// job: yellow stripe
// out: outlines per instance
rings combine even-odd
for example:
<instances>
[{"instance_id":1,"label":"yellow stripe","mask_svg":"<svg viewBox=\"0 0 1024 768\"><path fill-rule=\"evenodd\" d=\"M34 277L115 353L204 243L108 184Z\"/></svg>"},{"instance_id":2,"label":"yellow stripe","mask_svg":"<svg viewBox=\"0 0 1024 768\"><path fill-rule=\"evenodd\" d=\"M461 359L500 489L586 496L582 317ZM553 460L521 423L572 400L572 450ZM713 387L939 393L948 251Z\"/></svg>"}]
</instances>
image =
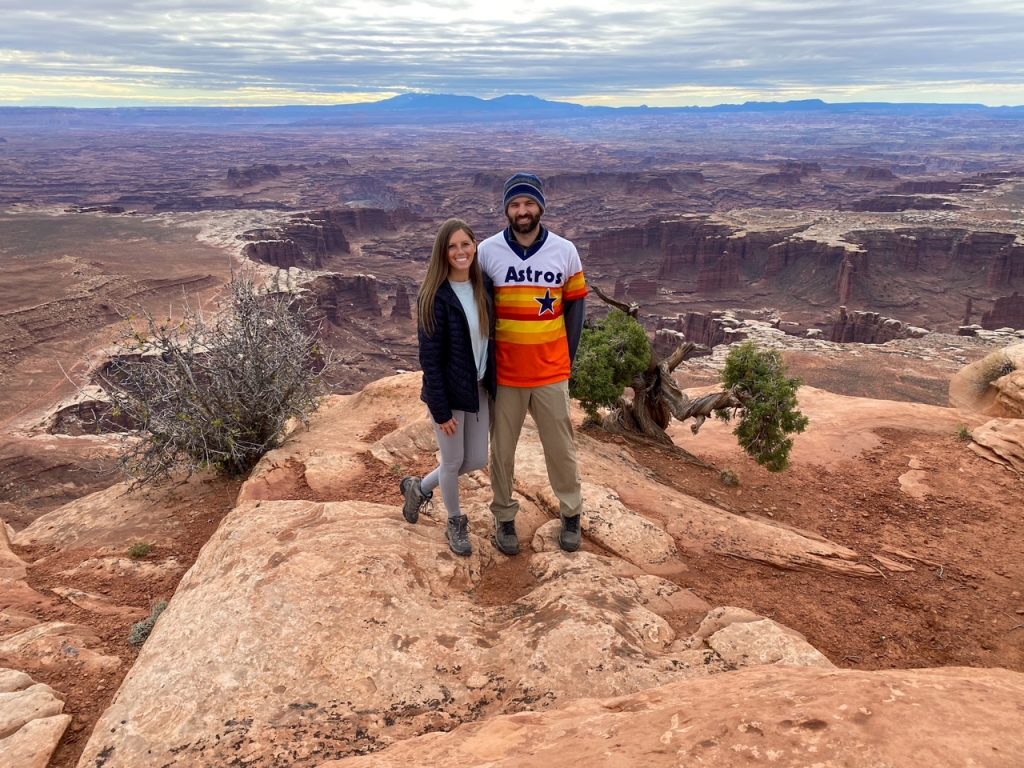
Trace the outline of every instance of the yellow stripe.
<instances>
[{"instance_id":1,"label":"yellow stripe","mask_svg":"<svg viewBox=\"0 0 1024 768\"><path fill-rule=\"evenodd\" d=\"M566 329L563 317L558 317L550 320L517 320L498 318L496 331L500 332L519 333L547 333L556 330L564 334Z\"/></svg>"},{"instance_id":2,"label":"yellow stripe","mask_svg":"<svg viewBox=\"0 0 1024 768\"><path fill-rule=\"evenodd\" d=\"M578 291L585 287L585 278L583 272L578 272L569 278L564 285L564 290L569 291Z\"/></svg>"},{"instance_id":3,"label":"yellow stripe","mask_svg":"<svg viewBox=\"0 0 1024 768\"><path fill-rule=\"evenodd\" d=\"M511 306L522 306L536 303L536 299L545 297L544 291L535 291L528 294L510 296L504 295L496 295L496 304L500 306L506 305ZM551 297L557 301L560 301L562 296L562 290L550 290Z\"/></svg>"}]
</instances>

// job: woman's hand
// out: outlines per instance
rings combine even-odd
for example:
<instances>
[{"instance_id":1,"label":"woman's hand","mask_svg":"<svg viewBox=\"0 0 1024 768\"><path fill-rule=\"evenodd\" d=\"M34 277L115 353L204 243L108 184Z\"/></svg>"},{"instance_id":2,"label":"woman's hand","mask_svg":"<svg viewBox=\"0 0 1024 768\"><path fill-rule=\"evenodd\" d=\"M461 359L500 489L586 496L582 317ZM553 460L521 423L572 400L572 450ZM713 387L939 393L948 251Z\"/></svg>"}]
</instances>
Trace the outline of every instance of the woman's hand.
<instances>
[{"instance_id":1,"label":"woman's hand","mask_svg":"<svg viewBox=\"0 0 1024 768\"><path fill-rule=\"evenodd\" d=\"M453 436L456 432L458 422L454 417L446 422L438 425L441 431L448 436Z\"/></svg>"}]
</instances>

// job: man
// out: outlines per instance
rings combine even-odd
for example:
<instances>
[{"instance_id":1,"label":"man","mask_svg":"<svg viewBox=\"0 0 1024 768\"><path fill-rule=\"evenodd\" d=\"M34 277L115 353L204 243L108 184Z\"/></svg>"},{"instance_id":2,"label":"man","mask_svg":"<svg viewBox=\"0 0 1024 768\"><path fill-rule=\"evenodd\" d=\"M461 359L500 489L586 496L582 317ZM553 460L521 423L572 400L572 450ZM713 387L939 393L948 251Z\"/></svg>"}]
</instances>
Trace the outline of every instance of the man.
<instances>
[{"instance_id":1,"label":"man","mask_svg":"<svg viewBox=\"0 0 1024 768\"><path fill-rule=\"evenodd\" d=\"M549 481L560 504L561 530L558 543L565 552L579 549L582 499L569 406L568 381L584 323L587 288L578 252L571 242L547 230L540 222L545 208L543 185L538 176L518 172L504 183L503 206L510 226L479 244L479 264L495 285L497 388L493 419L490 468L493 497L491 510L495 518L495 545L506 555L518 555L519 545L514 522L519 506L512 496L516 447L527 412L534 418L542 444Z\"/></svg>"}]
</instances>

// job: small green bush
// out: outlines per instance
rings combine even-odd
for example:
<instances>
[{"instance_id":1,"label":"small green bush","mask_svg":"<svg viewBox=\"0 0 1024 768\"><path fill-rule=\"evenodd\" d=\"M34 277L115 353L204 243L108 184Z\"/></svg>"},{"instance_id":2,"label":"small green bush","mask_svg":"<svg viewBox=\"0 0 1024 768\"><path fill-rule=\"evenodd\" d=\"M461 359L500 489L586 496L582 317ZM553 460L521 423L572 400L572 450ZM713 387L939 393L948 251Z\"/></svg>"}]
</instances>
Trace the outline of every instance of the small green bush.
<instances>
[{"instance_id":1,"label":"small green bush","mask_svg":"<svg viewBox=\"0 0 1024 768\"><path fill-rule=\"evenodd\" d=\"M131 644L137 646L141 646L148 638L157 620L166 608L168 604L167 601L159 601L153 608L150 617L134 624L132 628L128 639Z\"/></svg>"},{"instance_id":2,"label":"small green bush","mask_svg":"<svg viewBox=\"0 0 1024 768\"><path fill-rule=\"evenodd\" d=\"M142 559L148 556L152 550L152 546L151 544L139 542L139 543L134 544L129 548L127 553L130 558L135 559Z\"/></svg>"},{"instance_id":3,"label":"small green bush","mask_svg":"<svg viewBox=\"0 0 1024 768\"><path fill-rule=\"evenodd\" d=\"M620 310L615 309L600 323L584 330L574 362L569 385L570 395L579 401L591 421L599 421L599 407L614 407L634 378L650 366L652 354L651 344L644 329L638 321Z\"/></svg>"},{"instance_id":4,"label":"small green bush","mask_svg":"<svg viewBox=\"0 0 1024 768\"><path fill-rule=\"evenodd\" d=\"M957 439L963 442L969 442L973 439L972 434L968 427L965 425L960 425L957 431Z\"/></svg>"},{"instance_id":5,"label":"small green bush","mask_svg":"<svg viewBox=\"0 0 1024 768\"><path fill-rule=\"evenodd\" d=\"M759 350L754 343L748 341L735 347L728 355L722 376L724 386L731 390L744 405L739 422L733 431L741 447L760 464L772 472L787 469L793 441L788 435L803 432L810 420L797 409L796 392L801 383L799 379L786 377L781 354L775 350ZM715 413L725 421L730 420L731 412L724 410Z\"/></svg>"}]
</instances>

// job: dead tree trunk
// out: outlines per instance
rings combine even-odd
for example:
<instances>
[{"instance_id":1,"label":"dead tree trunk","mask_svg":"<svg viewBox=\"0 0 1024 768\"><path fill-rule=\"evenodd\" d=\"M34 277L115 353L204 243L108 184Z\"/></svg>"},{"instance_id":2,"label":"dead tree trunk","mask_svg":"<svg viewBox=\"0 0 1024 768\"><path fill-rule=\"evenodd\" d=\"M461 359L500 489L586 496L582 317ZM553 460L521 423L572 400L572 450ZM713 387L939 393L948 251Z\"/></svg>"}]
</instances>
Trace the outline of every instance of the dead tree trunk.
<instances>
[{"instance_id":1,"label":"dead tree trunk","mask_svg":"<svg viewBox=\"0 0 1024 768\"><path fill-rule=\"evenodd\" d=\"M742 403L732 391L722 391L708 394L692 400L680 390L673 377L674 370L701 347L693 342L683 342L665 360L658 360L653 350L651 363L647 370L635 377L632 383L633 397L631 401L622 398L617 405L602 421L602 426L609 431L619 433L639 433L657 442L672 444L666 430L673 417L680 421L694 419L691 429L695 435L706 419L718 409L743 407ZM627 305L608 296L594 284L590 286L601 300L637 319L640 305L633 303Z\"/></svg>"}]
</instances>

